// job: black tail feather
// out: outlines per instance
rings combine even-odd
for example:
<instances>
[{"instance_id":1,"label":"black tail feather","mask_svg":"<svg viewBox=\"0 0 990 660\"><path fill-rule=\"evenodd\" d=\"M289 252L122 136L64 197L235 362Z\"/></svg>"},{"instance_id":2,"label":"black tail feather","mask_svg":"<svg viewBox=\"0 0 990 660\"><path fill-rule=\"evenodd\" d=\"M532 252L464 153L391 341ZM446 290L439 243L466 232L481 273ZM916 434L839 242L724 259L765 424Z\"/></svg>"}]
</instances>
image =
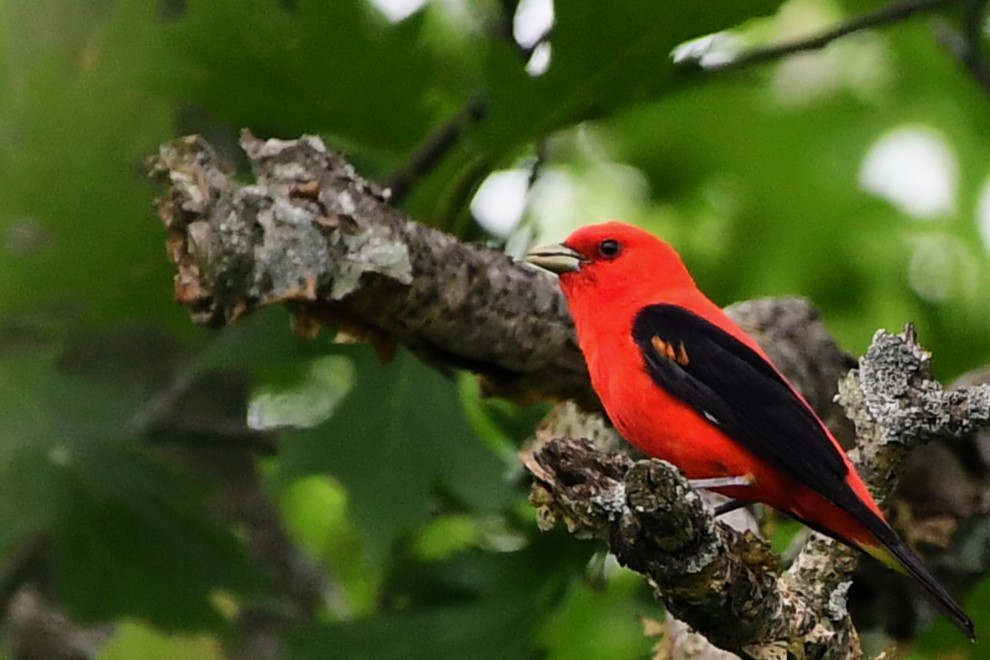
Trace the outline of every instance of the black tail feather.
<instances>
[{"instance_id":1,"label":"black tail feather","mask_svg":"<svg viewBox=\"0 0 990 660\"><path fill-rule=\"evenodd\" d=\"M924 589L929 601L950 621L971 640L975 642L975 628L973 622L958 603L936 579L913 551L902 541L888 524L869 510L867 516L857 516L883 545L896 561L902 571L914 578Z\"/></svg>"}]
</instances>

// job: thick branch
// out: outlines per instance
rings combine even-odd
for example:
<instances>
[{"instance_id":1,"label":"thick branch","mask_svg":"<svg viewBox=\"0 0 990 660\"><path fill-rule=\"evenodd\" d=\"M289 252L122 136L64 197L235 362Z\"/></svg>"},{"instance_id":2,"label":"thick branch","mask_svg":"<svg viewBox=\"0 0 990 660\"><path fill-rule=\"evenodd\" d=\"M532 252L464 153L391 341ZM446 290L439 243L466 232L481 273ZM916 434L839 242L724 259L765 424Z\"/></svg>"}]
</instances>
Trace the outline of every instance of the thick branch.
<instances>
[{"instance_id":1,"label":"thick branch","mask_svg":"<svg viewBox=\"0 0 990 660\"><path fill-rule=\"evenodd\" d=\"M837 650L835 638L822 638L816 624L823 616L814 610L813 603L785 586L775 572L777 560L766 543L750 532L740 533L723 524L716 523L698 495L671 464L656 460L634 461L621 454L602 454L586 441L559 439L544 444L526 464L536 479L531 500L540 507L542 525L563 521L569 528L607 540L611 550L621 563L649 577L669 612L705 634L717 647L760 658L776 649L785 649L813 632L818 635L816 656L828 648ZM855 637L846 624L846 648L851 654ZM801 647L812 650L811 642L800 641Z\"/></svg>"},{"instance_id":2,"label":"thick branch","mask_svg":"<svg viewBox=\"0 0 990 660\"><path fill-rule=\"evenodd\" d=\"M326 150L319 138L307 137L293 141L261 141L246 133L242 141L257 178L256 185L240 185L204 141L192 136L165 145L151 164L152 173L172 183L157 209L169 232L169 254L178 267L175 295L199 324L221 326L259 307L285 302L294 310L298 328L308 333L328 322L375 341L384 352L392 342L404 343L429 361L469 368L485 376L493 392L522 399L533 394L578 401L587 408L597 408L563 300L551 275L512 261L499 251L460 243L450 236L414 222L390 206L378 188L360 177L343 158Z\"/></svg>"}]
</instances>

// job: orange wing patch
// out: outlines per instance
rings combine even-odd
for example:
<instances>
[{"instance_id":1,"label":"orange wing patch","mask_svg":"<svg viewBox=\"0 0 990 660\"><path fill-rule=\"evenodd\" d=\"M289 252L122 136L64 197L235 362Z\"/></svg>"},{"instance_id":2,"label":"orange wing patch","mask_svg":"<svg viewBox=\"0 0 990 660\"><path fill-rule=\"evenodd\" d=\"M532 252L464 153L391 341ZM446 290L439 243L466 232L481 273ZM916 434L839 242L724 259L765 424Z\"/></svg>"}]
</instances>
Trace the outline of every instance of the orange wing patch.
<instances>
[{"instance_id":1,"label":"orange wing patch","mask_svg":"<svg viewBox=\"0 0 990 660\"><path fill-rule=\"evenodd\" d=\"M679 341L676 350L672 342L667 342L658 336L654 335L651 340L651 344L660 355L676 362L682 366L687 366L690 360L683 343Z\"/></svg>"}]
</instances>

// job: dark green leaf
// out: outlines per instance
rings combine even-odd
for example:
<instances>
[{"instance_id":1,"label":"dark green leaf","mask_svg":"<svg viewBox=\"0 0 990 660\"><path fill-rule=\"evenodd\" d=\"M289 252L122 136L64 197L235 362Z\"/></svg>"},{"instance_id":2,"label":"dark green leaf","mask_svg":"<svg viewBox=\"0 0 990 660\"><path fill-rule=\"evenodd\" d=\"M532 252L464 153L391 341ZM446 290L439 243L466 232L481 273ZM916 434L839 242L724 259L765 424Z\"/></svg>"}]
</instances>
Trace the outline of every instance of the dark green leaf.
<instances>
[{"instance_id":1,"label":"dark green leaf","mask_svg":"<svg viewBox=\"0 0 990 660\"><path fill-rule=\"evenodd\" d=\"M670 55L676 46L688 40L733 27L745 20L772 12L781 3L769 0L741 3L725 0L713 3L645 2L638 0L621 0L607 3L581 2L555 3L556 19L551 38L552 56L549 71L537 78L529 78L504 50L493 50L489 73L492 115L482 131L493 144L517 144L541 137L575 122L603 116L629 104L668 94L688 83L700 83L699 76L677 72Z\"/></svg>"},{"instance_id":2,"label":"dark green leaf","mask_svg":"<svg viewBox=\"0 0 990 660\"><path fill-rule=\"evenodd\" d=\"M393 570L391 599L408 604L404 609L369 620L318 626L299 631L293 638L293 650L300 658L318 658L332 647L342 658L392 658L403 660L443 658L504 659L537 657L539 629L558 605L573 577L587 561L592 545L575 541L563 533L536 536L523 551L502 553L466 552L450 561L439 564L399 563Z\"/></svg>"},{"instance_id":3,"label":"dark green leaf","mask_svg":"<svg viewBox=\"0 0 990 660\"><path fill-rule=\"evenodd\" d=\"M190 4L188 13L172 29L175 49L187 64L189 76L183 96L188 101L205 105L212 113L235 126L251 126L257 130L293 134L326 131L340 137L343 144L391 160L411 148L429 131L435 120L425 93L437 79L436 73L443 65L421 37L423 18L419 15L392 26L373 13L367 3L354 0L302 0L291 4L274 0L218 0Z\"/></svg>"},{"instance_id":4,"label":"dark green leaf","mask_svg":"<svg viewBox=\"0 0 990 660\"><path fill-rule=\"evenodd\" d=\"M125 429L128 411L135 403L125 394L94 380L67 376L56 372L49 352L7 354L0 364L0 418L4 435L0 443L0 483L4 483L4 497L0 499L0 559L8 554L32 531L52 542L56 594L74 617L83 622L104 622L122 616L139 617L169 629L204 627L222 622L213 600L220 590L244 596L257 590L261 583L235 536L212 521L203 506L201 489L171 473L149 456Z\"/></svg>"},{"instance_id":5,"label":"dark green leaf","mask_svg":"<svg viewBox=\"0 0 990 660\"><path fill-rule=\"evenodd\" d=\"M333 649L334 656L353 660L377 660L384 657L393 660L434 660L438 658L470 658L474 660L523 660L534 657L532 630L534 611L513 600L492 600L475 603L400 614L381 618L350 623L330 624L305 631L296 636L293 646L293 656L300 659L327 657L327 649Z\"/></svg>"}]
</instances>

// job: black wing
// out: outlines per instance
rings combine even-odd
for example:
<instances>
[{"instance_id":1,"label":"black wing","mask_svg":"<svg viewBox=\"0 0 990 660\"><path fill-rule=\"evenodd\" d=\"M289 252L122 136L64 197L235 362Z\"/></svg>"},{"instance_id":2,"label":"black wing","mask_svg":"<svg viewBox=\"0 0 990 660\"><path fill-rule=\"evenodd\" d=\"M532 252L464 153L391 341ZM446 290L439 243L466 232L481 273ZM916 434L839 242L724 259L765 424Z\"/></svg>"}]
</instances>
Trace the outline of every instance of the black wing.
<instances>
[{"instance_id":1,"label":"black wing","mask_svg":"<svg viewBox=\"0 0 990 660\"><path fill-rule=\"evenodd\" d=\"M858 499L845 480L849 470L814 414L769 363L749 347L717 326L688 310L672 303L647 306L635 318L632 335L643 353L645 367L655 383L705 417L743 447L842 508L859 510Z\"/></svg>"},{"instance_id":2,"label":"black wing","mask_svg":"<svg viewBox=\"0 0 990 660\"><path fill-rule=\"evenodd\" d=\"M656 384L697 411L741 445L858 519L893 555L903 568L924 586L933 604L970 638L974 638L973 623L961 608L889 526L861 501L846 481L848 469L840 454L813 413L769 363L747 346L720 328L686 309L675 305L661 304L644 308L634 320L633 335L642 352L646 369ZM851 543L830 530L812 522L811 526L846 543Z\"/></svg>"}]
</instances>

